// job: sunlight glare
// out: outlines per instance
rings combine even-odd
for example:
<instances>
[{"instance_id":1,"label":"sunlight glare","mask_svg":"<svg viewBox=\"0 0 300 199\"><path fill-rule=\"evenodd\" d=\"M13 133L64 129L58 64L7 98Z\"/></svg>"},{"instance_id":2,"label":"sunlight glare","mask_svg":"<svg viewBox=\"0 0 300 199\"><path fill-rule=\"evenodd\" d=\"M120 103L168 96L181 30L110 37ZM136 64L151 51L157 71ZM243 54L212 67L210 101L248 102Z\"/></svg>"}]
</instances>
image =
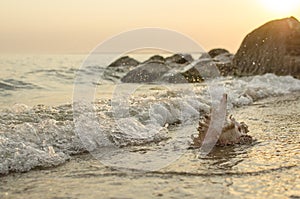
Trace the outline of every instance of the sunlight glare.
<instances>
[{"instance_id":1,"label":"sunlight glare","mask_svg":"<svg viewBox=\"0 0 300 199\"><path fill-rule=\"evenodd\" d=\"M289 12L291 12L296 9L299 8L300 4L300 0L260 0L261 3L268 9L274 12L276 12L282 14L289 14Z\"/></svg>"}]
</instances>

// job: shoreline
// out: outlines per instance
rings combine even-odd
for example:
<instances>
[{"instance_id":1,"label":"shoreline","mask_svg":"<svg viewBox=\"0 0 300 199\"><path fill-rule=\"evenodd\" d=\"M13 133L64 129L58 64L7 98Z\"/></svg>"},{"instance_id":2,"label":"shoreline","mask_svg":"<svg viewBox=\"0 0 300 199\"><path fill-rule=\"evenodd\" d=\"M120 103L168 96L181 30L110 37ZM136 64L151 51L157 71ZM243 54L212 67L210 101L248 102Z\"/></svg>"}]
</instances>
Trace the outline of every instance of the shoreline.
<instances>
[{"instance_id":1,"label":"shoreline","mask_svg":"<svg viewBox=\"0 0 300 199\"><path fill-rule=\"evenodd\" d=\"M257 128L253 128L253 126L259 126L268 125L269 123L276 122L280 123L280 122L284 121L284 116L289 122L294 115L295 119L290 122L294 125L282 128L290 130L295 129L300 135L300 122L297 126L297 118L300 118L300 92L294 92L286 95L273 96L261 99L255 100L252 104L239 107L235 107L229 111L238 121L243 121L248 125L250 130L249 135L253 136L254 140L257 141L257 135L259 139L259 133L263 133L261 128L257 134ZM86 157L89 152L85 150L84 152L77 154L72 155L69 160L62 164L53 167L49 167L41 168L37 167L25 172L11 172L7 174L1 174L0 178L5 177L16 174L20 174L29 173L33 171L46 170L51 170L62 166L71 162L75 159L80 159L81 156ZM258 110L259 114L263 119L256 118L251 116L251 113L257 112ZM295 105L299 108L293 108L289 105ZM252 133L256 131L256 133Z\"/></svg>"},{"instance_id":2,"label":"shoreline","mask_svg":"<svg viewBox=\"0 0 300 199\"><path fill-rule=\"evenodd\" d=\"M0 197L7 198L22 198L26 196L36 198L43 196L47 198L52 198L56 196L78 198L93 198L105 195L107 197L135 197L138 192L145 198L150 198L154 196L175 197L197 197L199 193L209 197L219 197L222 191L224 198L240 198L246 196L250 198L262 197L267 198L291 198L300 196L300 169L299 165L300 155L299 139L300 127L300 91L286 95L276 96L259 100L248 106L234 108L231 112L237 120L246 122L250 130L249 134L258 141L253 146L238 145L234 147L218 147L217 152L204 159L195 158L196 150L190 150L177 161L157 172L147 173L124 172L103 165L89 154L72 155L71 160L59 166L51 168L35 169L25 173L12 173L1 177L0 187L1 187ZM118 192L112 191L118 188Z\"/></svg>"}]
</instances>

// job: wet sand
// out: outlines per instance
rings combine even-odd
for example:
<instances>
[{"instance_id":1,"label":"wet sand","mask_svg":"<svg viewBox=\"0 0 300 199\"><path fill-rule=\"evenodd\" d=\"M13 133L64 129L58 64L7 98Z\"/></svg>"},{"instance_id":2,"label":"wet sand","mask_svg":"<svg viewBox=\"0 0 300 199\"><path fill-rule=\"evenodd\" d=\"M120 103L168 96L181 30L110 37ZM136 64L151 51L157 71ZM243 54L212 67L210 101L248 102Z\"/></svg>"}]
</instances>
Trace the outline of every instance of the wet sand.
<instances>
[{"instance_id":1,"label":"wet sand","mask_svg":"<svg viewBox=\"0 0 300 199\"><path fill-rule=\"evenodd\" d=\"M230 147L220 147L215 149L205 158L197 158L198 150L187 150L185 154L175 162L159 171L145 173L114 169L103 165L89 154L74 156L70 162L55 168L43 169L37 169L23 174L15 173L0 177L0 198L151 198L155 197L168 198L300 198L300 92L278 97L273 97L257 101L253 105L234 109L232 113L238 121L244 121L249 127L250 133L256 140L255 144ZM190 126L186 130L195 131L195 126Z\"/></svg>"}]
</instances>

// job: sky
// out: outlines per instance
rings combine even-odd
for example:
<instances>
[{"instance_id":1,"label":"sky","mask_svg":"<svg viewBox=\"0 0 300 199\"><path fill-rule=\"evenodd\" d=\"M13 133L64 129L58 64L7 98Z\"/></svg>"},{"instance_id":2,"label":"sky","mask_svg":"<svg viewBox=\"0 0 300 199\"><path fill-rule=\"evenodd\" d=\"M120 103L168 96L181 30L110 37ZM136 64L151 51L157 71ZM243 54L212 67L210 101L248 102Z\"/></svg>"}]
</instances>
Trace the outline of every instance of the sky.
<instances>
[{"instance_id":1,"label":"sky","mask_svg":"<svg viewBox=\"0 0 300 199\"><path fill-rule=\"evenodd\" d=\"M293 16L300 19L300 7L299 0L184 0L72 0L0 0L0 53L87 53L94 49L98 44L113 36L122 32L145 27L154 27L170 29L186 35L196 41L207 51L213 48L225 48L234 53L236 52L244 37L251 31L269 21L275 19Z\"/></svg>"}]
</instances>

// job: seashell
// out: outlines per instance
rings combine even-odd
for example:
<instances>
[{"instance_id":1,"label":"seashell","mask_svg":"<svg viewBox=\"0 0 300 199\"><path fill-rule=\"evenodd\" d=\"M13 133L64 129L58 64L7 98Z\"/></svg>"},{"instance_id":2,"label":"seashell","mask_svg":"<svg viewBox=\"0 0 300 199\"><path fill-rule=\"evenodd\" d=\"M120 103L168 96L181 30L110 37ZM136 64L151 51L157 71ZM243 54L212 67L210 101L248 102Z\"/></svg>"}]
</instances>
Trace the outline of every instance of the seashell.
<instances>
[{"instance_id":1,"label":"seashell","mask_svg":"<svg viewBox=\"0 0 300 199\"><path fill-rule=\"evenodd\" d=\"M239 144L244 144L251 143L253 140L251 136L247 134L249 132L248 127L244 122L237 122L231 114L228 118L227 116L224 124L221 133L218 137L218 139L215 145L218 146L223 146ZM207 133L210 124L211 118L211 113L209 114L205 114L201 119L200 117L199 125L197 129L199 133L198 134L197 136L192 136L192 141L191 148L200 148L202 145ZM227 100L227 95L225 94L222 100L221 106L226 106ZM222 107L225 108L227 107Z\"/></svg>"}]
</instances>

